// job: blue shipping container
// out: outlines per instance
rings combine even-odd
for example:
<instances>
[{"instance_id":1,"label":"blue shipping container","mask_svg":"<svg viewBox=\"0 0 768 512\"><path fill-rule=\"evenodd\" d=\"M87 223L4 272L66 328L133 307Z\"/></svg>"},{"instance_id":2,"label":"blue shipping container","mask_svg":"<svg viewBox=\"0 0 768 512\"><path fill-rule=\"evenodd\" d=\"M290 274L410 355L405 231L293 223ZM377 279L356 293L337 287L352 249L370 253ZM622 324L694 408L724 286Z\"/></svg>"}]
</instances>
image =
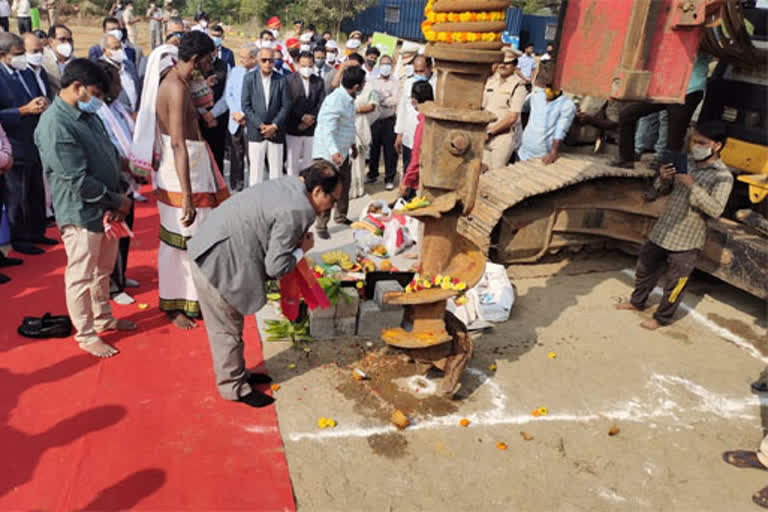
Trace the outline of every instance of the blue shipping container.
<instances>
[{"instance_id":1,"label":"blue shipping container","mask_svg":"<svg viewBox=\"0 0 768 512\"><path fill-rule=\"evenodd\" d=\"M528 43L533 43L535 53L544 53L546 50L546 45L550 42L554 41L557 31L558 18L554 16L523 15L519 35L520 35L521 49Z\"/></svg>"}]
</instances>

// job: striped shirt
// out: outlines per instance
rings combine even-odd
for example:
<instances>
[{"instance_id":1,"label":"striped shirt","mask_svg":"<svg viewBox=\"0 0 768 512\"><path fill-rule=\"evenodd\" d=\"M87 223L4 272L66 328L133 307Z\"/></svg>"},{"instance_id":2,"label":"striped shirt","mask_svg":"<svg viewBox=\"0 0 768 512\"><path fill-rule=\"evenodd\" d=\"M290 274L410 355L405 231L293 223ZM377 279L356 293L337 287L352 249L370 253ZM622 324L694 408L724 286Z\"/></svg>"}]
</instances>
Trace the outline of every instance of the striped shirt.
<instances>
[{"instance_id":1,"label":"striped shirt","mask_svg":"<svg viewBox=\"0 0 768 512\"><path fill-rule=\"evenodd\" d=\"M350 95L344 87L339 87L326 97L319 111L313 142L312 159L324 159L332 162L331 156L339 152L344 160L355 142L355 98Z\"/></svg>"},{"instance_id":2,"label":"striped shirt","mask_svg":"<svg viewBox=\"0 0 768 512\"><path fill-rule=\"evenodd\" d=\"M690 187L673 182L672 190L664 211L659 217L649 236L649 240L659 246L670 251L682 251L701 248L705 243L707 227L706 222L708 218L718 218L724 210L733 185L733 177L730 171L721 160L717 161L701 170L689 165L689 171L695 183ZM655 185L658 190L665 186L657 179Z\"/></svg>"}]
</instances>

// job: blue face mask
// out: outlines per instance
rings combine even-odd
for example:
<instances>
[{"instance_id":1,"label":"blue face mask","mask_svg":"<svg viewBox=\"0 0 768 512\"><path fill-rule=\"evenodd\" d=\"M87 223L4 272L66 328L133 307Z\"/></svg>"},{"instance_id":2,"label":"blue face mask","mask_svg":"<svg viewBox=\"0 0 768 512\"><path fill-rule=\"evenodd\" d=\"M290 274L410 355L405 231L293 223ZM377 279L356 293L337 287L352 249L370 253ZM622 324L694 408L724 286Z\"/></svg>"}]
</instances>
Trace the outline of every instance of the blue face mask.
<instances>
[{"instance_id":1,"label":"blue face mask","mask_svg":"<svg viewBox=\"0 0 768 512\"><path fill-rule=\"evenodd\" d=\"M103 102L98 98L94 96L91 96L88 102L83 102L78 100L77 104L80 111L86 113L93 114L97 113L99 109L103 106Z\"/></svg>"},{"instance_id":2,"label":"blue face mask","mask_svg":"<svg viewBox=\"0 0 768 512\"><path fill-rule=\"evenodd\" d=\"M279 70L282 68L283 64L283 60L282 59L278 59L274 61L274 68Z\"/></svg>"},{"instance_id":3,"label":"blue face mask","mask_svg":"<svg viewBox=\"0 0 768 512\"><path fill-rule=\"evenodd\" d=\"M221 38L219 37L212 37L213 41L216 48L218 48L221 46L222 42Z\"/></svg>"},{"instance_id":4,"label":"blue face mask","mask_svg":"<svg viewBox=\"0 0 768 512\"><path fill-rule=\"evenodd\" d=\"M414 82L427 81L428 81L427 77L425 75L421 74L414 74L413 76Z\"/></svg>"}]
</instances>

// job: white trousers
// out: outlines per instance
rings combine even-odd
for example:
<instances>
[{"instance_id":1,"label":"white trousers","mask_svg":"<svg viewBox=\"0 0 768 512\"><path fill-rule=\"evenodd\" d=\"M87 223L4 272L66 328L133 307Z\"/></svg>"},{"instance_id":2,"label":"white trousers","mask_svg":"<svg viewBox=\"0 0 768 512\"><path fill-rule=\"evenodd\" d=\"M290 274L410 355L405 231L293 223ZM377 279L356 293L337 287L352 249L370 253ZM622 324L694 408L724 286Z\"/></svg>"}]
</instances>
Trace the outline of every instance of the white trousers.
<instances>
[{"instance_id":1,"label":"white trousers","mask_svg":"<svg viewBox=\"0 0 768 512\"><path fill-rule=\"evenodd\" d=\"M277 179L283 175L283 158L284 144L271 142L266 140L259 142L248 142L249 170L249 187L266 180L265 179ZM269 174L268 178L266 177L265 168L265 158L268 162L269 170Z\"/></svg>"},{"instance_id":2,"label":"white trousers","mask_svg":"<svg viewBox=\"0 0 768 512\"><path fill-rule=\"evenodd\" d=\"M313 136L300 136L286 135L286 170L288 175L293 176L298 176L300 171L309 166L312 160L312 150Z\"/></svg>"}]
</instances>

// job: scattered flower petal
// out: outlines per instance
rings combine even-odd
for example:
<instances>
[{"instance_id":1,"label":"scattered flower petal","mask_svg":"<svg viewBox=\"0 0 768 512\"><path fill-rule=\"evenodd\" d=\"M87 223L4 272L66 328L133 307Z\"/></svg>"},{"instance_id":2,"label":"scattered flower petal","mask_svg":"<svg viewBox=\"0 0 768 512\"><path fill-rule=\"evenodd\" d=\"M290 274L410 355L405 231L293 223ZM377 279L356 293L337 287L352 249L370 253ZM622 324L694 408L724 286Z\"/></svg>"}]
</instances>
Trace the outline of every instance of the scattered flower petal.
<instances>
[{"instance_id":1,"label":"scattered flower petal","mask_svg":"<svg viewBox=\"0 0 768 512\"><path fill-rule=\"evenodd\" d=\"M459 423L463 427L468 427L470 424L470 420L466 418L462 418Z\"/></svg>"},{"instance_id":2,"label":"scattered flower petal","mask_svg":"<svg viewBox=\"0 0 768 512\"><path fill-rule=\"evenodd\" d=\"M493 363L489 365L488 368L490 371L495 372L497 369L497 365L494 363Z\"/></svg>"},{"instance_id":3,"label":"scattered flower petal","mask_svg":"<svg viewBox=\"0 0 768 512\"><path fill-rule=\"evenodd\" d=\"M556 357L556 356L555 352L549 352L548 357L550 359L555 359Z\"/></svg>"},{"instance_id":4,"label":"scattered flower petal","mask_svg":"<svg viewBox=\"0 0 768 512\"><path fill-rule=\"evenodd\" d=\"M498 449L503 451L507 450L507 444L503 442L498 442L497 441L496 446Z\"/></svg>"},{"instance_id":5,"label":"scattered flower petal","mask_svg":"<svg viewBox=\"0 0 768 512\"><path fill-rule=\"evenodd\" d=\"M136 306L141 310L145 310L149 308L149 304L145 303L140 303Z\"/></svg>"}]
</instances>

